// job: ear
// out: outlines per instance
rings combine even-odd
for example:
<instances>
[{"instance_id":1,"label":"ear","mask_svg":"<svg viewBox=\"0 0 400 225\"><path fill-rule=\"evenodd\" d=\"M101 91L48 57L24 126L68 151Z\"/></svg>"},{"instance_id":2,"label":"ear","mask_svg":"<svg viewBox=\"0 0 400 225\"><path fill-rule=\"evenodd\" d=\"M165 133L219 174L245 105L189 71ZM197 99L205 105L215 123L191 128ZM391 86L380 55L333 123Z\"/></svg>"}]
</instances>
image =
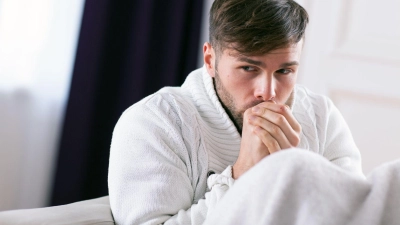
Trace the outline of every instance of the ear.
<instances>
[{"instance_id":1,"label":"ear","mask_svg":"<svg viewBox=\"0 0 400 225\"><path fill-rule=\"evenodd\" d=\"M204 63L208 73L211 77L214 77L215 75L215 67L214 69L215 63L215 52L210 43L206 42L203 46L203 51Z\"/></svg>"}]
</instances>

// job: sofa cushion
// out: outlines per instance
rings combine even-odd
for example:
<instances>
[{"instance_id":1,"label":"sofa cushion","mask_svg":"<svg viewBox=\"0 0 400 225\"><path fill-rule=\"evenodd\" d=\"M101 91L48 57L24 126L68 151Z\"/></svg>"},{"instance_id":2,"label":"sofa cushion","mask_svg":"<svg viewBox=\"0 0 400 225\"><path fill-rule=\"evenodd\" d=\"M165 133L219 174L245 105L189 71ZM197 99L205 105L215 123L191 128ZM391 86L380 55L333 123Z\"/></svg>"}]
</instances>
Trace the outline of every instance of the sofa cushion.
<instances>
[{"instance_id":1,"label":"sofa cushion","mask_svg":"<svg viewBox=\"0 0 400 225\"><path fill-rule=\"evenodd\" d=\"M23 225L32 224L53 224L57 225L78 224L90 224L103 225L114 224L114 223L109 203L109 196L88 200L65 205L42 208L31 209L13 210L0 212L0 224L5 225L15 225L19 224Z\"/></svg>"}]
</instances>

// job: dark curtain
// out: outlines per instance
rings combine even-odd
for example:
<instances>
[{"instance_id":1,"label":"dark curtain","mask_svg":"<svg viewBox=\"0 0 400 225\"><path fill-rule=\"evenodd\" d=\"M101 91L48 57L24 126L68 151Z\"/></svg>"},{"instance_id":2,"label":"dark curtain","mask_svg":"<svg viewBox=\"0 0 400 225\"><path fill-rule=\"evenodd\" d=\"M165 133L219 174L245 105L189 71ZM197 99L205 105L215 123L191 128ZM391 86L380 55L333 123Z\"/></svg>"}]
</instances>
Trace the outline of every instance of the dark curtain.
<instances>
[{"instance_id":1,"label":"dark curtain","mask_svg":"<svg viewBox=\"0 0 400 225\"><path fill-rule=\"evenodd\" d=\"M57 166L54 178L53 190L50 205L59 205L108 195L107 181L109 154L112 132L117 121L124 110L144 97L155 92L163 86L178 86L182 84L188 73L197 67L197 59L199 48L201 20L203 0L87 0L85 4L69 96L59 147Z\"/></svg>"}]
</instances>

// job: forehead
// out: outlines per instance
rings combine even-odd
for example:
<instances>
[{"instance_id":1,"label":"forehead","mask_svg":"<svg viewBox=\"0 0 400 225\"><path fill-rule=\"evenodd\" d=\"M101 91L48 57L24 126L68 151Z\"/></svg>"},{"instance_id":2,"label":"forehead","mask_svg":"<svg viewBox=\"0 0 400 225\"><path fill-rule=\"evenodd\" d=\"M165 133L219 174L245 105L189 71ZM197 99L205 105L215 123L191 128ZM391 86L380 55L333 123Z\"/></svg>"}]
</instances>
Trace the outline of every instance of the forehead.
<instances>
[{"instance_id":1,"label":"forehead","mask_svg":"<svg viewBox=\"0 0 400 225\"><path fill-rule=\"evenodd\" d=\"M244 57L242 56L251 57L255 57L269 55L287 54L292 55L296 55L296 54L300 55L303 48L303 44L304 40L302 38L299 42L291 44L287 46L277 48L269 51L265 53L255 53L238 51L237 49L240 49L240 45L237 43L231 43L224 46L226 47L220 46L222 48L217 48L215 52L216 52L217 56L220 55L224 55L234 57Z\"/></svg>"},{"instance_id":2,"label":"forehead","mask_svg":"<svg viewBox=\"0 0 400 225\"><path fill-rule=\"evenodd\" d=\"M240 57L258 57L269 56L273 57L286 56L290 56L295 57L298 56L299 58L303 47L303 42L302 40L297 43L289 45L290 46L275 49L263 54L261 54L241 53L236 50L234 46L229 47L223 50L223 55L226 55L237 58Z\"/></svg>"}]
</instances>

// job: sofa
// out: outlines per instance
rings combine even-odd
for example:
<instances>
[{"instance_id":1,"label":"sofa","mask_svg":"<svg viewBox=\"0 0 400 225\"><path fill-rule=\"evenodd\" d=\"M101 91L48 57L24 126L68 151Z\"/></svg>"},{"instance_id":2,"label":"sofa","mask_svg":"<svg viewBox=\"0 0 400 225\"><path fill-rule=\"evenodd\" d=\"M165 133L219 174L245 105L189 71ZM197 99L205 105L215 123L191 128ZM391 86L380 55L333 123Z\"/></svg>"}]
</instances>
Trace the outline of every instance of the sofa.
<instances>
[{"instance_id":1,"label":"sofa","mask_svg":"<svg viewBox=\"0 0 400 225\"><path fill-rule=\"evenodd\" d=\"M41 208L16 210L4 211L0 212L0 225L29 225L33 224L36 225L47 224L52 225L87 224L106 225L115 224L112 215L109 202L109 196L73 203L65 205Z\"/></svg>"}]
</instances>

